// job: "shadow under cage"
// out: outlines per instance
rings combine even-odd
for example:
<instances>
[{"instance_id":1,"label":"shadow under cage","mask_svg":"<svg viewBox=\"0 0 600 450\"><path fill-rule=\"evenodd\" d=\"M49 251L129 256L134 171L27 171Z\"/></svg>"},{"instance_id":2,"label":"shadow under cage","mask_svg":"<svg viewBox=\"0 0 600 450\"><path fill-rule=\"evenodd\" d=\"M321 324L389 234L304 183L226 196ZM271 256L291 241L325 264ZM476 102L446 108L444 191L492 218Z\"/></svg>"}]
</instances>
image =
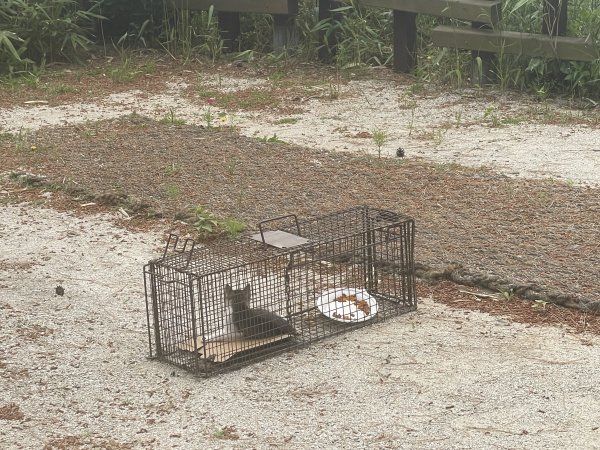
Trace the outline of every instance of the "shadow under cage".
<instances>
[{"instance_id":1,"label":"shadow under cage","mask_svg":"<svg viewBox=\"0 0 600 450\"><path fill-rule=\"evenodd\" d=\"M358 207L315 218L300 221L294 214L264 221L259 224L259 233L234 240L199 246L189 239L179 244L177 236L171 235L161 258L149 262L144 268L144 275L150 357L169 362L199 375L208 376L237 368L263 358L416 309L414 262L414 220L391 211L364 207Z\"/></svg>"}]
</instances>

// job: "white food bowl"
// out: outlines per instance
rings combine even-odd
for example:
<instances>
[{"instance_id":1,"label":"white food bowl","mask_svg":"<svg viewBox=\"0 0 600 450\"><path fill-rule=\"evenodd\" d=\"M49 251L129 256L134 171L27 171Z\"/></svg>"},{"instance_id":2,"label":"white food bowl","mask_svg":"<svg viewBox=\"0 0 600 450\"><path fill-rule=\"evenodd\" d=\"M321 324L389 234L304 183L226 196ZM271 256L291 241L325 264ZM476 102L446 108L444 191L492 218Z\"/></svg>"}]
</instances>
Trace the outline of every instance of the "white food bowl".
<instances>
[{"instance_id":1,"label":"white food bowl","mask_svg":"<svg viewBox=\"0 0 600 450\"><path fill-rule=\"evenodd\" d=\"M378 306L376 299L363 289L341 288L335 288L323 292L316 300L316 306L323 315L336 321L348 323L360 322L371 319L377 314ZM344 297L349 297L344 301L339 301Z\"/></svg>"}]
</instances>

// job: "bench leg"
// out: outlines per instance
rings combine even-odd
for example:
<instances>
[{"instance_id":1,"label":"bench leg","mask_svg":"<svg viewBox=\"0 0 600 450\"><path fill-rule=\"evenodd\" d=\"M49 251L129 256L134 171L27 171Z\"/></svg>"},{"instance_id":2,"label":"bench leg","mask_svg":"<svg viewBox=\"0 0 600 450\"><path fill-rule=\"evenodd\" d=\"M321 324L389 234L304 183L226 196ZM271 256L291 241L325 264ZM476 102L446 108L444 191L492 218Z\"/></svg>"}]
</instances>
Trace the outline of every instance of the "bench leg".
<instances>
[{"instance_id":1,"label":"bench leg","mask_svg":"<svg viewBox=\"0 0 600 450\"><path fill-rule=\"evenodd\" d=\"M471 51L472 59L472 74L471 81L474 86L482 86L495 83L497 77L494 71L494 67L496 63L496 53L484 52L474 50ZM492 29L489 25L484 23L472 22L472 28L477 29ZM482 64L478 64L477 58L479 58Z\"/></svg>"},{"instance_id":2,"label":"bench leg","mask_svg":"<svg viewBox=\"0 0 600 450\"><path fill-rule=\"evenodd\" d=\"M332 13L331 10L341 6L334 0L318 0L318 22L327 19L338 20L342 19L339 13ZM326 63L331 63L336 52L337 42L337 37L335 34L329 37L329 49L324 46L319 49L318 54L319 60ZM320 33L321 43L323 39L324 32Z\"/></svg>"},{"instance_id":3,"label":"bench leg","mask_svg":"<svg viewBox=\"0 0 600 450\"><path fill-rule=\"evenodd\" d=\"M241 32L240 27L240 14L233 12L218 12L219 27L224 43L224 52L233 52L238 51L239 45L239 40Z\"/></svg>"},{"instance_id":4,"label":"bench leg","mask_svg":"<svg viewBox=\"0 0 600 450\"><path fill-rule=\"evenodd\" d=\"M542 30L542 34L554 36L565 36L567 31L567 0L544 0Z\"/></svg>"},{"instance_id":5,"label":"bench leg","mask_svg":"<svg viewBox=\"0 0 600 450\"><path fill-rule=\"evenodd\" d=\"M416 65L416 44L417 40L416 17L416 13L394 10L393 15L393 66L395 71L407 73L413 70Z\"/></svg>"},{"instance_id":6,"label":"bench leg","mask_svg":"<svg viewBox=\"0 0 600 450\"><path fill-rule=\"evenodd\" d=\"M273 48L275 52L280 52L296 46L298 42L298 35L295 23L295 16L281 15L278 14L273 16Z\"/></svg>"}]
</instances>

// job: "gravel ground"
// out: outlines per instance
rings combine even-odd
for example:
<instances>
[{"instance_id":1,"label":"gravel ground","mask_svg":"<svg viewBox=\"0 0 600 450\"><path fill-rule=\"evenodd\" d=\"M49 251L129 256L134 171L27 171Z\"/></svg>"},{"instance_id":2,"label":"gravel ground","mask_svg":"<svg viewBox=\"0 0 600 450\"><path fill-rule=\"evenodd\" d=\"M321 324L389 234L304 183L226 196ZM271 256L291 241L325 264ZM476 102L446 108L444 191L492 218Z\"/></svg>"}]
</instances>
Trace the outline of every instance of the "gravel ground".
<instances>
[{"instance_id":1,"label":"gravel ground","mask_svg":"<svg viewBox=\"0 0 600 450\"><path fill-rule=\"evenodd\" d=\"M113 83L105 74L65 72L57 76L76 90L53 96L51 79L45 89L0 90L0 173L21 168L94 194L124 193L166 213L163 220L148 222L136 214L127 222L112 209L44 188L26 188L0 180L0 449L269 448L600 448L600 393L596 381L600 339L599 318L549 305L475 297L448 283L419 286L420 302L418 311L211 379L198 379L170 366L148 360L142 266L162 250L165 230L182 227L172 221L176 208L202 204L223 217L239 217L249 224L290 210L304 216L366 202L417 217L417 259L435 266L457 261L474 270L492 272L513 280L528 281L575 296L598 300L598 248L597 193L600 183L599 112L575 110L551 99L542 102L481 91L440 92L430 88L418 93L408 79L395 75L373 80L338 80L320 69L288 88L265 73L217 66L204 73L161 66L161 76L149 75L130 84ZM308 147L281 146L190 125L177 127L124 117L134 112L156 119L183 119L189 124L204 125L209 108L216 126L234 126L241 134L265 141L271 137ZM221 102L231 93L241 102L263 88L267 103L255 108L229 109ZM405 160L369 158L353 154L377 154L372 133L378 129L386 133L381 155L392 157L400 146L407 152ZM467 170L452 163L493 169ZM207 105L206 92L216 97L214 105ZM62 297L54 289L60 285L66 289Z\"/></svg>"},{"instance_id":2,"label":"gravel ground","mask_svg":"<svg viewBox=\"0 0 600 450\"><path fill-rule=\"evenodd\" d=\"M156 233L129 231L116 227L107 215L83 218L49 209L2 205L1 234L12 238L0 240L0 306L3 318L0 330L0 447L10 449L29 448L341 448L600 448L600 389L596 381L600 339L597 335L572 334L561 328L514 323L504 317L450 308L424 297L415 312L215 378L202 381L162 363L146 360L147 344L141 267L158 252L162 238ZM56 285L64 286L65 296L55 295Z\"/></svg>"},{"instance_id":3,"label":"gravel ground","mask_svg":"<svg viewBox=\"0 0 600 450\"><path fill-rule=\"evenodd\" d=\"M369 157L347 152L326 152L297 146L263 142L242 136L230 130L207 129L191 125L169 125L132 115L119 119L38 130L33 143L37 150L15 150L10 142L3 144L7 154L2 163L5 167L44 175L54 186L87 190L90 196L74 195L80 201L71 206L80 212L91 207L83 205L95 200L95 195L128 195L132 200L121 204L136 218L144 217L146 213L129 207L133 201L147 204L164 218L160 226L166 229L181 227L174 219L186 210L201 205L221 218L235 218L252 227L263 219L294 213L301 217L321 215L363 204L395 211L414 217L417 225L416 261L437 269L459 263L471 272L489 274L513 282L534 284L556 296L564 295L584 305L600 301L599 226L598 189L554 181L506 177L490 170L440 166L411 159ZM54 197L46 198L54 188L42 189L34 201L52 205ZM20 192L20 186L8 186L7 201L15 201ZM502 286L492 290L510 289Z\"/></svg>"},{"instance_id":4,"label":"gravel ground","mask_svg":"<svg viewBox=\"0 0 600 450\"><path fill-rule=\"evenodd\" d=\"M114 86L115 92L90 100L79 94L67 102L52 97L38 105L38 98L45 98L39 90L2 99L9 107L0 108L0 131L25 135L44 127L71 124L122 117L133 112L156 119L172 117L190 124L206 125L206 113L210 113L212 126L234 125L243 136L266 139L276 137L283 141L314 149L378 154L378 150L371 136L377 129L386 137L380 150L382 155L395 156L397 149L402 147L408 159L421 158L443 164L454 163L472 167L489 167L508 176L562 180L575 184L600 185L600 111L574 108L563 102L481 90L441 90L432 86L415 89L414 81L398 75L370 73L365 76L346 79L333 78L322 68L321 73L291 74L279 83L265 74L246 67L235 70L226 66L178 72L167 68L162 76L138 81L127 91L122 84ZM103 85L107 80L87 80L81 91L96 83ZM214 96L210 106L206 100L207 92ZM238 96L238 103L231 104L231 94Z\"/></svg>"}]
</instances>

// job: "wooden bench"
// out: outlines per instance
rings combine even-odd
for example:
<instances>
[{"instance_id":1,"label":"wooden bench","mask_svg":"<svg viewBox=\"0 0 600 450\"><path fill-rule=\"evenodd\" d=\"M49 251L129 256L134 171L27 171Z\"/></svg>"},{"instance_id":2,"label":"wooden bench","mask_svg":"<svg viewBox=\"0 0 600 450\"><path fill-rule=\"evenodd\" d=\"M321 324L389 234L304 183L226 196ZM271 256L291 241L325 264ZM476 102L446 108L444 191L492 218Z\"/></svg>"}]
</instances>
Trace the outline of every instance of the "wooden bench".
<instances>
[{"instance_id":1,"label":"wooden bench","mask_svg":"<svg viewBox=\"0 0 600 450\"><path fill-rule=\"evenodd\" d=\"M507 31L480 30L445 26L438 26L432 32L432 40L435 46L467 49L495 53L505 53L564 60L587 61L593 61L599 57L598 52L593 42L589 39L561 36L555 36Z\"/></svg>"},{"instance_id":2,"label":"wooden bench","mask_svg":"<svg viewBox=\"0 0 600 450\"><path fill-rule=\"evenodd\" d=\"M567 0L540 0L543 4L543 19L542 34L536 34L494 30L493 27L501 22L502 0L358 0L362 6L393 9L393 66L396 71L410 72L416 66L417 40L416 15L424 14L450 18L471 22L471 27L438 26L432 32L432 41L437 46L472 50L473 58L479 61L479 73L473 72L475 83L480 84L490 79L495 55L500 52L569 60L592 61L599 57L597 46L589 40L564 36L567 23ZM273 46L277 51L294 45L298 41L293 18L298 12L298 0L170 0L176 7L194 10L208 10L212 4L219 15L219 25L229 48L240 37L239 13L271 13L274 17ZM332 16L331 10L340 5L334 0L319 0L319 21ZM321 53L323 60L327 52L325 48Z\"/></svg>"},{"instance_id":3,"label":"wooden bench","mask_svg":"<svg viewBox=\"0 0 600 450\"><path fill-rule=\"evenodd\" d=\"M565 36L567 29L567 0L541 0L543 8L541 34L485 29L472 29L461 27L438 26L432 32L432 40L435 45L443 47L470 49L477 52L484 52L488 55L503 53L542 57L551 59L585 61L593 61L600 56L596 45L589 39L570 37ZM477 75L474 67L473 80L478 84L492 80L494 76L490 66Z\"/></svg>"},{"instance_id":4,"label":"wooden bench","mask_svg":"<svg viewBox=\"0 0 600 450\"><path fill-rule=\"evenodd\" d=\"M599 57L598 45L589 39L565 37L567 25L567 0L540 0L540 7L544 9L541 34L493 30L494 26L501 21L502 2L498 0L360 0L362 5L367 6L393 9L394 32L393 49L394 69L403 72L411 71L416 66L416 14L426 14L457 19L471 22L471 27L439 26L432 31L432 41L435 46L467 49L471 49L474 60L478 60L478 64L473 64L473 82L477 84L486 83L493 78L493 62L496 54L501 52L567 60L592 61Z\"/></svg>"},{"instance_id":5,"label":"wooden bench","mask_svg":"<svg viewBox=\"0 0 600 450\"><path fill-rule=\"evenodd\" d=\"M229 51L235 50L233 47L240 36L240 13L260 13L273 15L273 50L281 50L297 44L297 33L295 29L294 17L298 14L298 0L170 0L174 6L181 9L198 10L208 10L212 5L219 16L219 27Z\"/></svg>"},{"instance_id":6,"label":"wooden bench","mask_svg":"<svg viewBox=\"0 0 600 450\"><path fill-rule=\"evenodd\" d=\"M499 22L501 17L501 1L497 0L361 0L361 4L365 6L388 8L393 10L393 28L394 32L393 45L393 66L396 71L405 72L411 71L416 65L417 32L416 25L416 14L425 14L458 19L472 22L476 26L493 25Z\"/></svg>"},{"instance_id":7,"label":"wooden bench","mask_svg":"<svg viewBox=\"0 0 600 450\"><path fill-rule=\"evenodd\" d=\"M446 17L476 22L482 22L494 24L499 22L501 15L501 1L477 0L362 0L361 4L368 6L387 8L395 10Z\"/></svg>"}]
</instances>

